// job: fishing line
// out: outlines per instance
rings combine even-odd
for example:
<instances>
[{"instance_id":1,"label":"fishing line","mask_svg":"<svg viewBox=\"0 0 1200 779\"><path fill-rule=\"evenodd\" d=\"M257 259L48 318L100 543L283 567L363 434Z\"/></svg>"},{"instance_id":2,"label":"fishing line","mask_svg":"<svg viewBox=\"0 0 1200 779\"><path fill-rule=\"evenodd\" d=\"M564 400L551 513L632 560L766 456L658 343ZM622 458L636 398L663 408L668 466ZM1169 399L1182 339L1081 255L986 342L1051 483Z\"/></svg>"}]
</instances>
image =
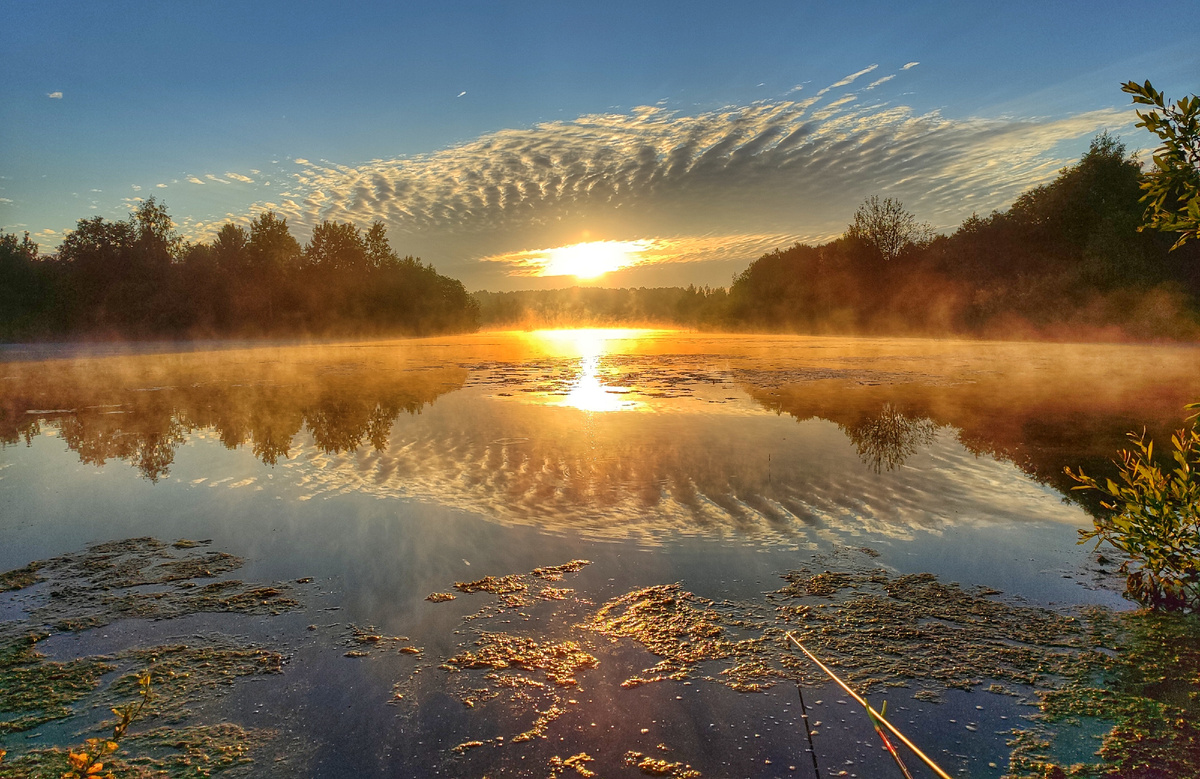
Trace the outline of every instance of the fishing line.
<instances>
[{"instance_id":1,"label":"fishing line","mask_svg":"<svg viewBox=\"0 0 1200 779\"><path fill-rule=\"evenodd\" d=\"M806 705L804 701L801 684L797 682L797 688L799 695L803 722L806 733L809 746L807 751L810 753L816 779L821 779L807 711Z\"/></svg>"}]
</instances>

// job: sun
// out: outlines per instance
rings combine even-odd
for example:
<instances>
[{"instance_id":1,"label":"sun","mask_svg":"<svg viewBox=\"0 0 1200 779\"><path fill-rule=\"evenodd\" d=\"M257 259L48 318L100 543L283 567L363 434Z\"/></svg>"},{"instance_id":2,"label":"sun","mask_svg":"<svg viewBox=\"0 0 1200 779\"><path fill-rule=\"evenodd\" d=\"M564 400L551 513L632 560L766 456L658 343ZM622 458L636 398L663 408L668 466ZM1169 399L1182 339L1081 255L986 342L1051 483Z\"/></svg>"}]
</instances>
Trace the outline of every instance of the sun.
<instances>
[{"instance_id":1,"label":"sun","mask_svg":"<svg viewBox=\"0 0 1200 779\"><path fill-rule=\"evenodd\" d=\"M539 275L546 276L561 276L572 275L580 279L594 279L606 273L625 268L638 263L640 253L646 249L645 241L595 241L576 244L547 250L545 256L545 263Z\"/></svg>"}]
</instances>

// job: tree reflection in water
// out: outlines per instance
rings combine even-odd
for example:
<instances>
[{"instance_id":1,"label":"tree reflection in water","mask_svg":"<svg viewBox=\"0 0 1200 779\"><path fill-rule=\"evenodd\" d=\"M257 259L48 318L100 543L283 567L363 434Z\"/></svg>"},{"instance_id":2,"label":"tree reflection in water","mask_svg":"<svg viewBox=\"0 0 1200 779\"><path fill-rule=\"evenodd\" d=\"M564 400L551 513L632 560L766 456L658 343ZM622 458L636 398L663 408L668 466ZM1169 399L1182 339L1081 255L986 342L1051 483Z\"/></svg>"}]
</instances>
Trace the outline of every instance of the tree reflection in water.
<instances>
[{"instance_id":1,"label":"tree reflection in water","mask_svg":"<svg viewBox=\"0 0 1200 779\"><path fill-rule=\"evenodd\" d=\"M228 450L248 444L256 458L271 466L291 455L297 434L306 429L321 452L334 454L356 451L367 442L376 450L387 449L392 425L401 414L416 415L440 395L462 386L468 372L458 368L383 370L376 363L311 361L288 365L251 353L227 355L190 355L10 364L0 399L0 443L6 446L31 441L49 425L84 462L100 466L111 460L127 461L153 482L167 475L177 450L193 432L211 430Z\"/></svg>"},{"instance_id":2,"label":"tree reflection in water","mask_svg":"<svg viewBox=\"0 0 1200 779\"><path fill-rule=\"evenodd\" d=\"M896 534L994 510L1025 517L1047 511L1043 491L1007 464L1075 501L1087 501L1062 474L1066 464L1103 475L1127 430L1144 426L1156 436L1178 425L1181 407L1200 390L1196 350L1153 350L1154 368L1114 378L1110 367L1133 348L639 333L635 331L565 331L539 334L497 334L407 342L289 347L0 364L0 443L28 443L43 432L59 436L84 463L127 462L152 481L168 475L180 445L198 438L216 439L227 449L246 448L268 466L302 455L297 484L305 497L349 491L431 500L508 522L569 529L605 537L692 533L801 539L850 527Z\"/></svg>"},{"instance_id":3,"label":"tree reflection in water","mask_svg":"<svg viewBox=\"0 0 1200 779\"><path fill-rule=\"evenodd\" d=\"M839 425L862 459L876 474L885 468L890 471L900 466L920 449L933 443L937 425L927 418L908 417L891 404L885 402L879 413L855 425Z\"/></svg>"}]
</instances>

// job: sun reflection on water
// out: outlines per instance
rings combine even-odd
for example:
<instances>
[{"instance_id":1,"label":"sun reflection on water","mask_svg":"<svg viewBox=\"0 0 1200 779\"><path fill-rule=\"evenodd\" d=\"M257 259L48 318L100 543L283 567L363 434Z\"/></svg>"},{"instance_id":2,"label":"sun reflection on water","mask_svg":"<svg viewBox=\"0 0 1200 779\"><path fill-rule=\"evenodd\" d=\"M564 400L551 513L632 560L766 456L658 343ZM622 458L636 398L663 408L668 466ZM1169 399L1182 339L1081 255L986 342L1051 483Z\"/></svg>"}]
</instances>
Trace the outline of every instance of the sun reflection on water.
<instances>
[{"instance_id":1,"label":"sun reflection on water","mask_svg":"<svg viewBox=\"0 0 1200 779\"><path fill-rule=\"evenodd\" d=\"M634 409L643 404L627 397L632 387L607 385L601 381L602 369L601 360L609 351L609 341L619 340L623 341L636 340L648 331L613 329L580 329L574 330L540 331L534 334L545 339L568 342L579 355L580 362L579 373L565 398L550 405L573 407L586 412L609 412Z\"/></svg>"}]
</instances>

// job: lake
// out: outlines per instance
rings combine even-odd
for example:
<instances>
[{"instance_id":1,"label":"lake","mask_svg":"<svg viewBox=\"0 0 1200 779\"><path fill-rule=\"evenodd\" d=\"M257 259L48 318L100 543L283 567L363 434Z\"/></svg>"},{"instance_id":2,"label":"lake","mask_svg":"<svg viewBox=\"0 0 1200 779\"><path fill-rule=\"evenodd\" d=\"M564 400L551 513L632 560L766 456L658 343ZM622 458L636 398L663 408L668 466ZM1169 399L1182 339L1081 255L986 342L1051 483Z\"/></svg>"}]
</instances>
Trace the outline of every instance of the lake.
<instances>
[{"instance_id":1,"label":"lake","mask_svg":"<svg viewBox=\"0 0 1200 779\"><path fill-rule=\"evenodd\" d=\"M9 760L32 749L75 744L102 724L109 702L137 698L122 676L149 667L157 694L141 726L194 734L186 748L165 737L124 743L123 752L259 775L364 776L814 776L814 753L822 776L899 776L865 715L784 639L789 629L887 708L891 719L953 776L1000 777L1010 770L1013 732L1036 726L1038 690L1051 683L1028 669L1062 661L1076 623L1094 606L1128 611L1114 562L1075 542L1099 504L1062 473L1065 466L1106 474L1131 429L1165 442L1200 393L1200 348L710 334L652 330L569 330L338 344L210 344L188 347L55 346L0 350L0 572L46 560L0 596L0 640L41 632L39 663L98 657L92 678L53 712L0 731ZM1056 743L1062 759L1088 760L1105 728L1102 721ZM797 680L814 736L806 735Z\"/></svg>"}]
</instances>

